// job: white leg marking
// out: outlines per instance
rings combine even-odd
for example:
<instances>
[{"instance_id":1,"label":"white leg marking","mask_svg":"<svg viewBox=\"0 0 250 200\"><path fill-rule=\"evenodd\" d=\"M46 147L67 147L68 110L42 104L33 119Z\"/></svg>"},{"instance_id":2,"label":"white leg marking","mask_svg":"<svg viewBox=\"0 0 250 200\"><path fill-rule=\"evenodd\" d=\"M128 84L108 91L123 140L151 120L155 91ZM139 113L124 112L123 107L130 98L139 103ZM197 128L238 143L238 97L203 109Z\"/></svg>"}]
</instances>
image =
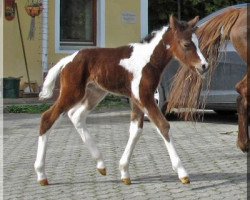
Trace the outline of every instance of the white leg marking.
<instances>
[{"instance_id":1,"label":"white leg marking","mask_svg":"<svg viewBox=\"0 0 250 200\"><path fill-rule=\"evenodd\" d=\"M121 172L121 179L130 178L129 172L128 167L129 169L129 163L134 149L136 144L140 137L142 133L142 129L138 127L138 121L131 121L130 126L129 134L130 133L129 139L124 152L120 160L119 167L119 168Z\"/></svg>"},{"instance_id":2,"label":"white leg marking","mask_svg":"<svg viewBox=\"0 0 250 200\"><path fill-rule=\"evenodd\" d=\"M133 49L133 51L130 57L131 58L121 59L119 64L127 70L133 74L133 79L131 85L131 89L133 94L136 99L140 100L139 93L139 85L141 80L142 72L143 68L147 65L146 64L150 62L150 58L156 46L157 46L165 32L168 30L168 27L163 27L162 29L156 32L154 38L149 42L151 43L135 43L130 45Z\"/></svg>"},{"instance_id":3,"label":"white leg marking","mask_svg":"<svg viewBox=\"0 0 250 200\"><path fill-rule=\"evenodd\" d=\"M38 181L45 180L47 178L45 172L45 164L46 152L48 137L48 133L46 134L41 135L43 136L39 136L38 143L38 147L36 160L34 166L35 170L37 174L37 179Z\"/></svg>"},{"instance_id":4,"label":"white leg marking","mask_svg":"<svg viewBox=\"0 0 250 200\"><path fill-rule=\"evenodd\" d=\"M86 106L81 104L79 104L77 105L68 111L68 115L74 125L76 129L80 135L83 141L86 145L92 156L96 161L97 163L97 168L100 169L104 169L105 167L103 159L101 154L97 147L95 142L90 135L86 127L86 118L89 113L89 112Z\"/></svg>"},{"instance_id":5,"label":"white leg marking","mask_svg":"<svg viewBox=\"0 0 250 200\"><path fill-rule=\"evenodd\" d=\"M163 139L167 148L170 158L172 165L173 170L178 173L179 180L185 177L188 177L188 173L187 172L183 166L181 161L176 151L175 145L171 135L169 131L169 137L170 141L168 141L164 138L160 132L160 131L157 127L157 130L160 135Z\"/></svg>"}]
</instances>

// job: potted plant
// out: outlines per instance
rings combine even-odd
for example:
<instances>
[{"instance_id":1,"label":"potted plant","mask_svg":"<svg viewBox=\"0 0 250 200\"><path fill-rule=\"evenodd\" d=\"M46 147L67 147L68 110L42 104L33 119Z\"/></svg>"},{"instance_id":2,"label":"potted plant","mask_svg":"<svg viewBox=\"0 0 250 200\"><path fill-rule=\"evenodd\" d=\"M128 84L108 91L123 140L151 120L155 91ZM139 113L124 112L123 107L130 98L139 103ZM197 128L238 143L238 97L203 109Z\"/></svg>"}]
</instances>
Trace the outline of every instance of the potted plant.
<instances>
[{"instance_id":1,"label":"potted plant","mask_svg":"<svg viewBox=\"0 0 250 200\"><path fill-rule=\"evenodd\" d=\"M28 0L27 5L26 3L25 9L28 15L31 16L31 20L30 29L28 37L29 41L30 40L34 39L35 33L35 17L40 15L43 9L42 5L41 0L32 0L31 2Z\"/></svg>"},{"instance_id":2,"label":"potted plant","mask_svg":"<svg viewBox=\"0 0 250 200\"><path fill-rule=\"evenodd\" d=\"M5 18L10 21L11 20L13 20L15 16L15 0L5 0Z\"/></svg>"},{"instance_id":3,"label":"potted plant","mask_svg":"<svg viewBox=\"0 0 250 200\"><path fill-rule=\"evenodd\" d=\"M25 7L25 9L28 15L32 17L35 17L40 15L43 9L42 4L40 1L36 1L32 0L30 3L29 1Z\"/></svg>"}]
</instances>

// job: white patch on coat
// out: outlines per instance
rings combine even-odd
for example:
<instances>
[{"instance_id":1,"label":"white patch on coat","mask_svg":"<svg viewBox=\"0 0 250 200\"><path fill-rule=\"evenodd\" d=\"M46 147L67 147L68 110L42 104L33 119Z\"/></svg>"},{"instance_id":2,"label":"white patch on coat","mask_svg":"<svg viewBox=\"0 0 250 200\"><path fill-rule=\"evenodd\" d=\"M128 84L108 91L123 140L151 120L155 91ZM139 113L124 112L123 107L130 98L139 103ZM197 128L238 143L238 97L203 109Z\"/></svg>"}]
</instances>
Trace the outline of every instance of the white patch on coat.
<instances>
[{"instance_id":1,"label":"white patch on coat","mask_svg":"<svg viewBox=\"0 0 250 200\"><path fill-rule=\"evenodd\" d=\"M171 46L167 44L166 47L166 49L170 49Z\"/></svg>"},{"instance_id":2,"label":"white patch on coat","mask_svg":"<svg viewBox=\"0 0 250 200\"><path fill-rule=\"evenodd\" d=\"M53 93L53 89L55 85L56 79L59 74L64 67L73 60L78 53L78 51L73 54L69 56L67 56L63 58L54 66L49 70L44 82L43 85L42 91L40 92L39 97L41 99L47 99L51 97Z\"/></svg>"},{"instance_id":3,"label":"white patch on coat","mask_svg":"<svg viewBox=\"0 0 250 200\"><path fill-rule=\"evenodd\" d=\"M199 42L197 37L196 34L193 33L192 36L192 40L196 47L196 51L199 57L201 62L199 66L199 67L203 65L205 65L207 69L208 65L208 64L206 60L200 50L199 46Z\"/></svg>"},{"instance_id":4,"label":"white patch on coat","mask_svg":"<svg viewBox=\"0 0 250 200\"><path fill-rule=\"evenodd\" d=\"M150 58L156 46L157 46L165 32L167 31L168 27L163 27L162 29L156 32L154 38L148 43L134 43L130 45L133 49L133 51L130 57L128 58L122 59L119 64L131 73L133 74L133 79L131 85L131 90L133 94L136 99L140 100L139 93L139 85L141 80L142 72L143 68L147 65L146 64L150 62Z\"/></svg>"}]
</instances>

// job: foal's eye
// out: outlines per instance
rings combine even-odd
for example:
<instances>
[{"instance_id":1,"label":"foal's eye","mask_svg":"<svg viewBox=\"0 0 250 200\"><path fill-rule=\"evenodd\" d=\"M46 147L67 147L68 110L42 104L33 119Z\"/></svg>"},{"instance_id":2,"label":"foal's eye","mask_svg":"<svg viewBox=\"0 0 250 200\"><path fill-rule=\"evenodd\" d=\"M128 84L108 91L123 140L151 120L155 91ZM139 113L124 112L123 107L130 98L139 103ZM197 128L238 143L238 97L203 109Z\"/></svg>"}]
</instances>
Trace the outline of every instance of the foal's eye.
<instances>
[{"instance_id":1,"label":"foal's eye","mask_svg":"<svg viewBox=\"0 0 250 200\"><path fill-rule=\"evenodd\" d=\"M185 43L183 44L185 48L187 48L191 47L191 43Z\"/></svg>"}]
</instances>

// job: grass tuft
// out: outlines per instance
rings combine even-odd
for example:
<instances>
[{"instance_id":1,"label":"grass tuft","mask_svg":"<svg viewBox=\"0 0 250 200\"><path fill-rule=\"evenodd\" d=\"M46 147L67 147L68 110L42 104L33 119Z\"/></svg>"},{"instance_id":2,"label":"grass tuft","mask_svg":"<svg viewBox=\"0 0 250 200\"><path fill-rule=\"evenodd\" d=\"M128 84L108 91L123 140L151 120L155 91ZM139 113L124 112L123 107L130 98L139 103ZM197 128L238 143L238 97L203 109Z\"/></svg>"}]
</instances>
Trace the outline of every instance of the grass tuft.
<instances>
[{"instance_id":1,"label":"grass tuft","mask_svg":"<svg viewBox=\"0 0 250 200\"><path fill-rule=\"evenodd\" d=\"M129 108L129 104L127 100L121 97L112 95L108 95L97 107L95 110L98 111L104 111L112 109L125 109ZM37 114L42 113L49 109L51 105L52 104L48 104L44 103L45 104L33 105L12 105L8 106L5 108L5 112L10 113L24 113Z\"/></svg>"}]
</instances>

